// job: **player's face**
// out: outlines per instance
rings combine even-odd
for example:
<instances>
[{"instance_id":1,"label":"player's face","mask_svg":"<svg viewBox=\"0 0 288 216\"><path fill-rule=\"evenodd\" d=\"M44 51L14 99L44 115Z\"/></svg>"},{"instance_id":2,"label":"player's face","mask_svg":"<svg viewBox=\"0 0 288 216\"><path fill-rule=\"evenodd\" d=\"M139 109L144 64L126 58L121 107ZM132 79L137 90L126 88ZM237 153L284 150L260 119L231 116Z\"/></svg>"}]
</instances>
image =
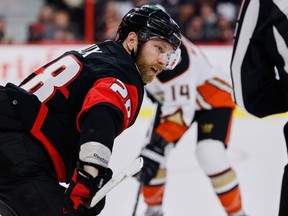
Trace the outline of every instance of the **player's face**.
<instances>
[{"instance_id":1,"label":"player's face","mask_svg":"<svg viewBox=\"0 0 288 216\"><path fill-rule=\"evenodd\" d=\"M161 73L163 69L166 65L168 60L168 56L173 52L173 49L171 45L167 42L161 39L151 39L144 43L140 50L140 52L137 57L137 65L144 83L148 83L152 82L155 77L160 73Z\"/></svg>"}]
</instances>

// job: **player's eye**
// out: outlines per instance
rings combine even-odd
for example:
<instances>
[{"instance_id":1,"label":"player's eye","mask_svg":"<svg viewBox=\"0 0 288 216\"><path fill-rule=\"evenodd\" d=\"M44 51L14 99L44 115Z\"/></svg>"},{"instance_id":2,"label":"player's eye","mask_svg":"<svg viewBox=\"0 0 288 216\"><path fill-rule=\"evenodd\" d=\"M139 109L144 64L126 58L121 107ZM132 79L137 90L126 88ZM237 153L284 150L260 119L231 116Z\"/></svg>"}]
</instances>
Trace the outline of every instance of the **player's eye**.
<instances>
[{"instance_id":1,"label":"player's eye","mask_svg":"<svg viewBox=\"0 0 288 216\"><path fill-rule=\"evenodd\" d=\"M158 45L156 45L156 47L159 53L164 53L165 51L163 47Z\"/></svg>"}]
</instances>

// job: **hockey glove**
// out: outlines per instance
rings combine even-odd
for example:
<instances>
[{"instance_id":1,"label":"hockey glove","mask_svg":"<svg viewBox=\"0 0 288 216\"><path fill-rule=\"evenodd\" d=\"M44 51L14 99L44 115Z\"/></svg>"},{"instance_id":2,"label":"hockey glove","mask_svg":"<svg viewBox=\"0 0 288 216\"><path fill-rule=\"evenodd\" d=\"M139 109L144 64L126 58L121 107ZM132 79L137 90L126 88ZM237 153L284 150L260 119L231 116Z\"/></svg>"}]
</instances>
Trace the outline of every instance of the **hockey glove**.
<instances>
[{"instance_id":1,"label":"hockey glove","mask_svg":"<svg viewBox=\"0 0 288 216\"><path fill-rule=\"evenodd\" d=\"M94 178L90 174L83 170L81 165L78 163L69 186L66 192L66 196L64 204L64 208L63 212L69 215L78 216L94 216L100 214L105 205L105 197L100 201L93 207L89 209L92 199L99 189L103 187L112 177L112 169L100 167L102 168L97 167L99 171L99 175Z\"/></svg>"},{"instance_id":2,"label":"hockey glove","mask_svg":"<svg viewBox=\"0 0 288 216\"><path fill-rule=\"evenodd\" d=\"M150 180L154 178L159 170L160 164L163 164L165 161L165 147L166 147L168 143L163 138L158 135L154 133L151 138L151 142L142 149L142 151L140 155L143 159L144 163L143 167L139 173L135 175L138 181L143 182L141 183L147 184L151 181Z\"/></svg>"}]
</instances>

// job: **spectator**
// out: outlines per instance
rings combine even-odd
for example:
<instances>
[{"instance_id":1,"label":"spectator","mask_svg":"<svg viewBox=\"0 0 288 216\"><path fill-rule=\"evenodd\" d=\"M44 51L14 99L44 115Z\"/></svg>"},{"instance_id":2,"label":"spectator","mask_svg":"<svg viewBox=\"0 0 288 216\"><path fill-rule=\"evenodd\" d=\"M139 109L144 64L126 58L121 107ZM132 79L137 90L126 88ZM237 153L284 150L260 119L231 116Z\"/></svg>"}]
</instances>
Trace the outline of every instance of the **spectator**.
<instances>
[{"instance_id":1,"label":"spectator","mask_svg":"<svg viewBox=\"0 0 288 216\"><path fill-rule=\"evenodd\" d=\"M8 34L7 36L6 29L6 21L4 16L0 15L0 44L9 44L13 43L13 41L12 36L11 38Z\"/></svg>"},{"instance_id":2,"label":"spectator","mask_svg":"<svg viewBox=\"0 0 288 216\"><path fill-rule=\"evenodd\" d=\"M187 38L194 42L199 42L203 41L204 36L203 25L203 20L200 16L196 16L192 18L187 25L187 26L183 34L185 34Z\"/></svg>"},{"instance_id":3,"label":"spectator","mask_svg":"<svg viewBox=\"0 0 288 216\"><path fill-rule=\"evenodd\" d=\"M113 1L109 0L111 1L107 1L106 5L104 7L104 11L103 15L104 25L103 33L104 39L110 39L114 38L116 32L118 27L121 22L121 18L119 12L118 14L117 6L117 2L112 0Z\"/></svg>"},{"instance_id":4,"label":"spectator","mask_svg":"<svg viewBox=\"0 0 288 216\"><path fill-rule=\"evenodd\" d=\"M46 0L46 3L53 5L57 10L63 10L68 12L69 13L71 25L73 25L76 30L77 28L77 37L82 39L83 37L84 39L84 0ZM95 1L98 2L100 1Z\"/></svg>"},{"instance_id":5,"label":"spectator","mask_svg":"<svg viewBox=\"0 0 288 216\"><path fill-rule=\"evenodd\" d=\"M56 9L50 5L44 5L40 10L36 21L32 23L28 26L28 37L27 41L31 43L35 42L39 42L43 40L43 32L47 31L45 30L50 28L53 24L54 10Z\"/></svg>"},{"instance_id":6,"label":"spectator","mask_svg":"<svg viewBox=\"0 0 288 216\"><path fill-rule=\"evenodd\" d=\"M159 4L163 5L176 21L180 27L184 35L194 42L232 42L236 18L236 13L240 6L240 0L132 0L99 0L95 2L95 25L94 29L95 33L94 40L99 41L112 38L116 28L120 21L119 16L124 13L123 8L118 5L132 6L130 7L146 4ZM69 15L63 15L63 19L69 20L69 27L62 28L56 28L49 26L46 30L47 22L39 21L29 26L29 42L35 42L44 40L53 41L66 41L83 40L85 31L84 18L84 0L45 0L44 2L50 6L46 6L41 10L45 10L49 11L48 7L61 11L66 11ZM55 28L58 32L53 36L50 31L55 32ZM43 39L43 30L45 34ZM38 14L45 13L42 11ZM40 16L38 19L41 20Z\"/></svg>"},{"instance_id":7,"label":"spectator","mask_svg":"<svg viewBox=\"0 0 288 216\"><path fill-rule=\"evenodd\" d=\"M181 1L178 8L178 12L175 16L175 20L179 26L182 31L185 31L187 27L187 25L191 19L195 14L196 10L195 6L195 2L194 4L192 0L188 1L184 0L186 1Z\"/></svg>"},{"instance_id":8,"label":"spectator","mask_svg":"<svg viewBox=\"0 0 288 216\"><path fill-rule=\"evenodd\" d=\"M231 42L232 44L234 37L234 27L232 27L232 22L231 24L230 20L229 20L222 16L221 15L218 19L217 23L219 30L219 39L218 37L219 42Z\"/></svg>"},{"instance_id":9,"label":"spectator","mask_svg":"<svg viewBox=\"0 0 288 216\"><path fill-rule=\"evenodd\" d=\"M237 15L239 4L242 1L236 0L220 0L217 2L216 9L217 13L221 16L225 17L227 19L232 22L235 22L237 18Z\"/></svg>"},{"instance_id":10,"label":"spectator","mask_svg":"<svg viewBox=\"0 0 288 216\"><path fill-rule=\"evenodd\" d=\"M207 3L203 3L200 7L200 16L202 17L203 21L203 28L205 36L203 39L206 41L216 41L219 35L219 30L217 26L217 23L218 17L214 9L211 5Z\"/></svg>"},{"instance_id":11,"label":"spectator","mask_svg":"<svg viewBox=\"0 0 288 216\"><path fill-rule=\"evenodd\" d=\"M96 41L100 41L104 40L104 33L103 33L105 28L104 11L104 9L107 3L107 1L98 1L96 2L95 3L95 22L95 36L94 40Z\"/></svg>"},{"instance_id":12,"label":"spectator","mask_svg":"<svg viewBox=\"0 0 288 216\"><path fill-rule=\"evenodd\" d=\"M49 29L44 29L46 30L43 34L43 38L44 40L48 40L65 42L74 41L78 39L75 26L71 24L70 20L70 16L68 12L64 10L57 10L55 13L53 25L51 25Z\"/></svg>"}]
</instances>

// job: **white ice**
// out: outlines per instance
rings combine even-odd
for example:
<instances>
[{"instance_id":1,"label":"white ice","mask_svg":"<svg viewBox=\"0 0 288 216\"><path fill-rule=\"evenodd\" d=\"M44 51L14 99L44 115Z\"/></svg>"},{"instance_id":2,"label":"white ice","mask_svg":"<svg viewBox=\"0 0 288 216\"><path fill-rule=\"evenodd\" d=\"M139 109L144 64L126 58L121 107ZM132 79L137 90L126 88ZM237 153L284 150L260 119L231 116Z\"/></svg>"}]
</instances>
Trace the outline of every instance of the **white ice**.
<instances>
[{"instance_id":1,"label":"white ice","mask_svg":"<svg viewBox=\"0 0 288 216\"><path fill-rule=\"evenodd\" d=\"M278 212L281 185L283 170L287 160L286 148L283 133L283 126L288 118L284 115L260 119L252 117L236 117L234 120L228 153L233 166L237 173L241 189L244 208L249 216L276 216ZM187 133L175 149L171 153L168 163L168 180L164 202L164 210L165 216L226 216L212 188L208 179L198 165L194 154L195 146L195 125ZM146 131L151 121L147 118L139 118L133 126L118 137L115 144L114 151L110 165L116 174L119 171L137 157L141 147L144 143ZM130 178L119 185L108 194L105 208L100 216L132 216L138 184L134 178ZM140 197L138 208L137 215L142 216L146 206L143 202L143 197Z\"/></svg>"}]
</instances>

